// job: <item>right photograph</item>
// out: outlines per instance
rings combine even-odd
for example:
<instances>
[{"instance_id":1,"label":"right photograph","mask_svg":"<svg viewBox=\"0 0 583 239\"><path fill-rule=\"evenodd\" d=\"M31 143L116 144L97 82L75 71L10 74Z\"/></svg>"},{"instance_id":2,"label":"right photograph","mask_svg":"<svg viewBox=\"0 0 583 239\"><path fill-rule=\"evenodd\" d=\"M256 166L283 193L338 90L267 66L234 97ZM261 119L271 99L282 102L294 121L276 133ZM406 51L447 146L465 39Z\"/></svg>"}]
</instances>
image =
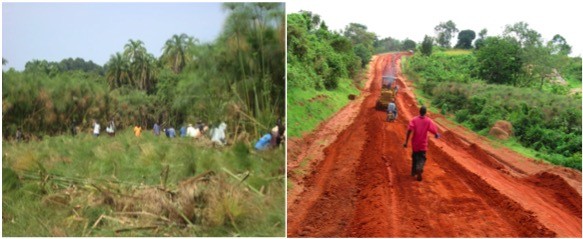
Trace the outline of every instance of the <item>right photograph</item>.
<instances>
[{"instance_id":1,"label":"right photograph","mask_svg":"<svg viewBox=\"0 0 583 239\"><path fill-rule=\"evenodd\" d=\"M364 1L329 4L312 1L289 2L286 6L287 22L287 237L307 237L582 237L582 231L582 46L583 38L573 23L583 19L568 2L560 0L550 4L534 3L524 4L496 1L478 6L461 6L455 1L413 1L378 4Z\"/></svg>"}]
</instances>

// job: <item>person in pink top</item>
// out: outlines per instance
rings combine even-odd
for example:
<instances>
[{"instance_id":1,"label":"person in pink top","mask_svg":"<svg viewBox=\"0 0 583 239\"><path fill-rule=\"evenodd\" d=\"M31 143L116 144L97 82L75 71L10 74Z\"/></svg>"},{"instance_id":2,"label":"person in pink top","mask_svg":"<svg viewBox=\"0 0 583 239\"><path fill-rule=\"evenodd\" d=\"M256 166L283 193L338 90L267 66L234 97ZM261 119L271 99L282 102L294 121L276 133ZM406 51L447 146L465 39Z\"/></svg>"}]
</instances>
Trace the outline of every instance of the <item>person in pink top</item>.
<instances>
[{"instance_id":1,"label":"person in pink top","mask_svg":"<svg viewBox=\"0 0 583 239\"><path fill-rule=\"evenodd\" d=\"M426 107L422 106L420 109L420 115L415 117L411 120L409 124L405 144L403 145L406 149L411 133L413 132L412 143L413 154L412 155L413 162L412 163L412 176L417 176L417 180L421 182L422 178L423 169L426 159L426 154L428 142L427 133L430 132L434 134L437 139L441 136L438 133L436 125L434 124L432 120L425 116L426 112Z\"/></svg>"}]
</instances>

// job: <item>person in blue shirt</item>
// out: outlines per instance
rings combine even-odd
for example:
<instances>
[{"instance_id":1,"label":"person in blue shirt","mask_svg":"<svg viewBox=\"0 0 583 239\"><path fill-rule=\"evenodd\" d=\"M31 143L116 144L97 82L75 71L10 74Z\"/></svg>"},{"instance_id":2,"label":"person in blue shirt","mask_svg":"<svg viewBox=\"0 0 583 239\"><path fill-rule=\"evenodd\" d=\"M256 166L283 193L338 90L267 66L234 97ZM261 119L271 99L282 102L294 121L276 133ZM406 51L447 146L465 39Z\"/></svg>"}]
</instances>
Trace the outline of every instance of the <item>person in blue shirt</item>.
<instances>
[{"instance_id":1,"label":"person in blue shirt","mask_svg":"<svg viewBox=\"0 0 583 239\"><path fill-rule=\"evenodd\" d=\"M268 133L261 137L255 145L255 149L258 150L264 150L269 148L271 139L272 139L272 135L269 133Z\"/></svg>"},{"instance_id":2,"label":"person in blue shirt","mask_svg":"<svg viewBox=\"0 0 583 239\"><path fill-rule=\"evenodd\" d=\"M167 128L165 129L165 133L168 138L172 138L176 137L176 133L174 128L172 127Z\"/></svg>"},{"instance_id":3,"label":"person in blue shirt","mask_svg":"<svg viewBox=\"0 0 583 239\"><path fill-rule=\"evenodd\" d=\"M155 123L153 127L154 134L157 136L161 135L160 134L161 129L159 125L157 124L159 123Z\"/></svg>"},{"instance_id":4,"label":"person in blue shirt","mask_svg":"<svg viewBox=\"0 0 583 239\"><path fill-rule=\"evenodd\" d=\"M185 137L186 135L186 131L187 131L185 126L183 125L180 129L180 135L181 137Z\"/></svg>"}]
</instances>

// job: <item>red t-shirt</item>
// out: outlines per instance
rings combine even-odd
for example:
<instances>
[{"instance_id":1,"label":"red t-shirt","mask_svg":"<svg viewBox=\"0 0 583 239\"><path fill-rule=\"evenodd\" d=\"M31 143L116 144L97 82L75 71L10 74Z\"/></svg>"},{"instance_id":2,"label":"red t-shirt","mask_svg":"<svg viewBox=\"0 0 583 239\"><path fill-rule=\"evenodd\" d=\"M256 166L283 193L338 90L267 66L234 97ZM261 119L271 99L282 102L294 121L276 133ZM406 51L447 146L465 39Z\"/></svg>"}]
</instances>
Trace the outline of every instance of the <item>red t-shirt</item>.
<instances>
[{"instance_id":1,"label":"red t-shirt","mask_svg":"<svg viewBox=\"0 0 583 239\"><path fill-rule=\"evenodd\" d=\"M423 116L416 116L410 121L408 129L413 132L412 142L412 146L413 152L427 151L427 131L437 135L437 128L433 121L427 117Z\"/></svg>"}]
</instances>

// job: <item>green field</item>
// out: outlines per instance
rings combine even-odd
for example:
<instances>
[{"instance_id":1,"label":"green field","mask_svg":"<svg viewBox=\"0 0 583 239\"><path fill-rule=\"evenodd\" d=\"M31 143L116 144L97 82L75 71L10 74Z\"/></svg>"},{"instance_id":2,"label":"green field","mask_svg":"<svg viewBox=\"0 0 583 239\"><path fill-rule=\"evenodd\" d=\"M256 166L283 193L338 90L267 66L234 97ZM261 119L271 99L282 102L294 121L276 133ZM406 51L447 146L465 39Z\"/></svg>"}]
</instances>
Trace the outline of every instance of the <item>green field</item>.
<instances>
[{"instance_id":1,"label":"green field","mask_svg":"<svg viewBox=\"0 0 583 239\"><path fill-rule=\"evenodd\" d=\"M47 137L43 141L17 142L4 140L2 161L3 175L2 236L208 236L265 236L280 237L285 236L284 148L264 152L255 152L248 144L238 143L226 147L212 146L209 141L178 138L155 137L151 132L144 132L141 138L135 137L129 129L113 137L105 135L95 138L89 135ZM190 199L185 200L181 195L190 195ZM190 185L184 182L188 179L194 180ZM206 175L198 179L192 179L198 175Z\"/></svg>"},{"instance_id":2,"label":"green field","mask_svg":"<svg viewBox=\"0 0 583 239\"><path fill-rule=\"evenodd\" d=\"M288 127L290 137L299 137L304 133L314 130L319 124L327 119L343 107L350 101L348 97L351 94L358 95L359 93L358 89L354 86L352 81L348 79L340 79L338 88L332 91L326 90L320 90L310 89L304 90L296 88L292 88L288 90L288 114L290 118L289 121L290 123Z\"/></svg>"}]
</instances>

